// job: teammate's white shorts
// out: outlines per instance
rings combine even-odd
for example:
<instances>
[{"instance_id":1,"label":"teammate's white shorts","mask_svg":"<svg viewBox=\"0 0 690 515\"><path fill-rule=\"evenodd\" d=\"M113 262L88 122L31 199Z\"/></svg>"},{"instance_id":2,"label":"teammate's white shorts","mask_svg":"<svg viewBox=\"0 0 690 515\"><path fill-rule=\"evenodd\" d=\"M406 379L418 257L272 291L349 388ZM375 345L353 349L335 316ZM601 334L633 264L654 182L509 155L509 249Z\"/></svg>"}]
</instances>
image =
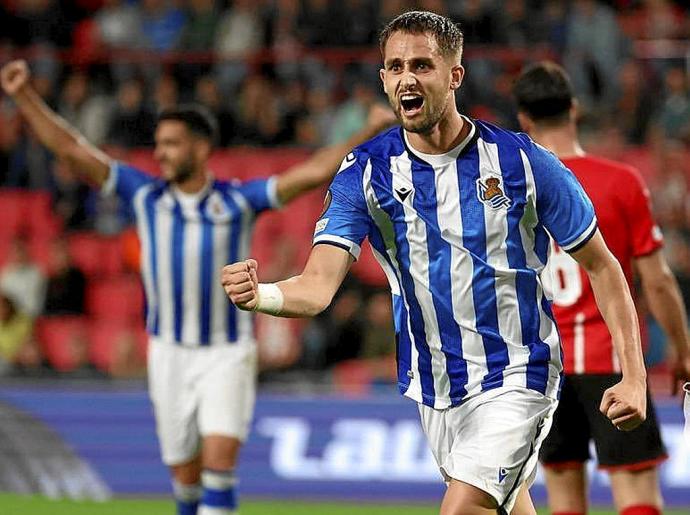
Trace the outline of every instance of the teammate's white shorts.
<instances>
[{"instance_id":1,"label":"teammate's white shorts","mask_svg":"<svg viewBox=\"0 0 690 515\"><path fill-rule=\"evenodd\" d=\"M433 454L445 480L455 479L474 486L491 495L499 505L499 513L510 513L522 484L531 485L535 478L539 447L549 431L557 401L532 390L516 387L502 387L484 392L456 407L438 410L419 404L421 421Z\"/></svg>"},{"instance_id":2,"label":"teammate's white shorts","mask_svg":"<svg viewBox=\"0 0 690 515\"><path fill-rule=\"evenodd\" d=\"M148 365L149 392L153 404L157 430L163 462L168 466L187 462L196 456L200 447L200 438L209 435L218 435L234 437L244 442L248 434L254 407L256 391L256 346L252 343L239 343L190 348L150 338Z\"/></svg>"}]
</instances>

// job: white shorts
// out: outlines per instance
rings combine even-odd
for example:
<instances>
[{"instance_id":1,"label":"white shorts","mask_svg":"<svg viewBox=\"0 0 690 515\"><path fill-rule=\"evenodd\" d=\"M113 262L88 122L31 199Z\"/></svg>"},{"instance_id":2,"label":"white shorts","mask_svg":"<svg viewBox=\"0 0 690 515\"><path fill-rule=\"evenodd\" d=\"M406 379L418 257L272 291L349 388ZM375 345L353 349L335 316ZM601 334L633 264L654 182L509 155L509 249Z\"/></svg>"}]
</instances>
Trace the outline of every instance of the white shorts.
<instances>
[{"instance_id":1,"label":"white shorts","mask_svg":"<svg viewBox=\"0 0 690 515\"><path fill-rule=\"evenodd\" d=\"M455 479L474 486L491 495L500 507L499 513L510 513L522 484L531 485L535 478L539 447L549 431L557 401L532 390L518 387L501 387L479 394L459 406L439 411L419 403L421 421L433 454L445 480Z\"/></svg>"},{"instance_id":2,"label":"white shorts","mask_svg":"<svg viewBox=\"0 0 690 515\"><path fill-rule=\"evenodd\" d=\"M252 343L220 345L189 348L151 338L148 356L149 393L153 404L157 430L163 462L167 465L186 463L199 453L201 436L219 435L237 438L242 441L246 439L253 413L256 391L256 346Z\"/></svg>"}]
</instances>

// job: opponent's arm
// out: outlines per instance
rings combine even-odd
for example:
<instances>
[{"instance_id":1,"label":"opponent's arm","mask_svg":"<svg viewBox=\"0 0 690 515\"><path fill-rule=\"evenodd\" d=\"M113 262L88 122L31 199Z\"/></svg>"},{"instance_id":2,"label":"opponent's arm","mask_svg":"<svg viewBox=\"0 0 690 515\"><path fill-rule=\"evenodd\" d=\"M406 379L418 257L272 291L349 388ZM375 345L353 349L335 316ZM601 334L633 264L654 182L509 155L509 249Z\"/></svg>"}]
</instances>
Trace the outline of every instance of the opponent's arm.
<instances>
[{"instance_id":1,"label":"opponent's arm","mask_svg":"<svg viewBox=\"0 0 690 515\"><path fill-rule=\"evenodd\" d=\"M310 317L318 314L328 307L346 275L354 259L349 252L330 244L320 244L313 247L305 268L300 275L275 283L259 284L257 273L257 262L251 259L225 266L222 271L221 280L226 293L232 302L240 309L250 311L259 311L282 317Z\"/></svg>"},{"instance_id":2,"label":"opponent's arm","mask_svg":"<svg viewBox=\"0 0 690 515\"><path fill-rule=\"evenodd\" d=\"M598 307L607 325L620 362L623 375L622 381L606 391L602 399L600 409L619 429L632 430L646 419L646 372L643 359L638 321L633 301L626 280L619 263L607 248L598 229L594 236L580 249L571 254L585 270L589 277Z\"/></svg>"},{"instance_id":3,"label":"opponent's arm","mask_svg":"<svg viewBox=\"0 0 690 515\"><path fill-rule=\"evenodd\" d=\"M675 351L672 363L672 371L674 375L673 394L677 393L679 384L690 380L690 343L686 316L686 308L677 282L662 252L658 250L651 254L635 259L634 264L641 280L642 289L652 314L664 331L667 337L671 342Z\"/></svg>"},{"instance_id":4,"label":"opponent's arm","mask_svg":"<svg viewBox=\"0 0 690 515\"><path fill-rule=\"evenodd\" d=\"M345 142L332 145L319 150L310 156L307 160L292 167L278 176L276 185L278 198L281 204L285 204L301 194L331 181L343 159L351 149L371 138L388 126L395 122L395 116L389 107L376 104L371 107L366 126L356 133Z\"/></svg>"},{"instance_id":5,"label":"opponent's arm","mask_svg":"<svg viewBox=\"0 0 690 515\"><path fill-rule=\"evenodd\" d=\"M57 158L66 161L95 185L100 186L105 182L109 174L111 160L107 155L91 144L65 120L47 106L29 82L30 74L26 61L16 60L4 65L0 71L0 82L5 93L13 98L22 114L38 137L39 141L55 154Z\"/></svg>"}]
</instances>

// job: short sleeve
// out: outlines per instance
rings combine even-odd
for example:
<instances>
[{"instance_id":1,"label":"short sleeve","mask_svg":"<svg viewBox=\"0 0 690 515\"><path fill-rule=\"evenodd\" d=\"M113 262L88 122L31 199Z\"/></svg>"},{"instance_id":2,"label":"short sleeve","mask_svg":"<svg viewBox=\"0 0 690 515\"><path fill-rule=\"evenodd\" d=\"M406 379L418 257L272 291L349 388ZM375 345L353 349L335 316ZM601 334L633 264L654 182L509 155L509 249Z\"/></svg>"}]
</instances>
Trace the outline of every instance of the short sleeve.
<instances>
[{"instance_id":1,"label":"short sleeve","mask_svg":"<svg viewBox=\"0 0 690 515\"><path fill-rule=\"evenodd\" d=\"M350 253L357 260L359 256L362 242L369 232L370 220L362 186L364 168L369 165L366 155L357 155L350 153L342 163L338 172L332 182L326 195L323 212L316 224L314 235L313 244L329 244L342 248Z\"/></svg>"},{"instance_id":2,"label":"short sleeve","mask_svg":"<svg viewBox=\"0 0 690 515\"><path fill-rule=\"evenodd\" d=\"M538 145L533 145L532 150L525 165L531 167L536 193L536 206L539 220L559 246L567 252L573 252L581 248L597 231L597 222L594 209L591 201L573 173L561 163L555 155Z\"/></svg>"},{"instance_id":3,"label":"short sleeve","mask_svg":"<svg viewBox=\"0 0 690 515\"><path fill-rule=\"evenodd\" d=\"M277 178L273 176L267 179L257 179L245 182L239 186L238 191L248 202L252 208L257 214L268 209L275 209L281 207L277 194Z\"/></svg>"},{"instance_id":4,"label":"short sleeve","mask_svg":"<svg viewBox=\"0 0 690 515\"><path fill-rule=\"evenodd\" d=\"M624 181L626 188L626 194L622 206L626 213L626 218L631 221L629 227L631 232L632 250L633 257L640 257L651 254L663 246L663 238L661 230L654 220L651 209L650 194L641 176L635 171L631 170L630 180Z\"/></svg>"},{"instance_id":5,"label":"short sleeve","mask_svg":"<svg viewBox=\"0 0 690 515\"><path fill-rule=\"evenodd\" d=\"M111 165L108 177L101 190L102 194L109 195L115 193L127 203L131 205L137 191L142 187L155 181L155 178L129 165L114 160Z\"/></svg>"}]
</instances>

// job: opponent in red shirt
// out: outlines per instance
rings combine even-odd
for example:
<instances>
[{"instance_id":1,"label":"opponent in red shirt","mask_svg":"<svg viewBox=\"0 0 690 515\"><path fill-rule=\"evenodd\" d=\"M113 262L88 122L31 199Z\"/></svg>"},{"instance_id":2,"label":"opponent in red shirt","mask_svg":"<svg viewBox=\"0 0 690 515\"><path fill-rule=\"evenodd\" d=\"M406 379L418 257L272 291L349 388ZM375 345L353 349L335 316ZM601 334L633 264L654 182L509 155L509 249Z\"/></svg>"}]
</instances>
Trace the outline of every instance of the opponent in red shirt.
<instances>
[{"instance_id":1,"label":"opponent in red shirt","mask_svg":"<svg viewBox=\"0 0 690 515\"><path fill-rule=\"evenodd\" d=\"M589 458L589 442L594 440L599 466L609 472L616 509L623 515L660 515L662 502L658 481L657 466L666 456L653 408L648 410L646 422L631 432L620 432L599 412L600 401L608 388L621 380L620 371L610 335L604 321L606 313L599 313L588 277L568 254L554 246L547 269L542 275L553 291L553 306L564 348L565 373L559 406L549 435L542 446L540 458L544 464L550 509L556 515L583 515L587 509L585 463ZM575 174L594 204L600 230L609 248L619 261L628 281L632 284L633 268L637 271L651 311L675 347L677 358L673 368L677 380L690 378L690 343L688 339L685 307L677 284L660 250L663 240L651 214L647 189L637 171L630 167L586 154L579 145L576 129L577 104L565 71L557 64L545 62L529 66L516 81L513 92L518 104L520 124L536 141L555 153ZM652 405L648 393L648 407Z\"/></svg>"}]
</instances>

